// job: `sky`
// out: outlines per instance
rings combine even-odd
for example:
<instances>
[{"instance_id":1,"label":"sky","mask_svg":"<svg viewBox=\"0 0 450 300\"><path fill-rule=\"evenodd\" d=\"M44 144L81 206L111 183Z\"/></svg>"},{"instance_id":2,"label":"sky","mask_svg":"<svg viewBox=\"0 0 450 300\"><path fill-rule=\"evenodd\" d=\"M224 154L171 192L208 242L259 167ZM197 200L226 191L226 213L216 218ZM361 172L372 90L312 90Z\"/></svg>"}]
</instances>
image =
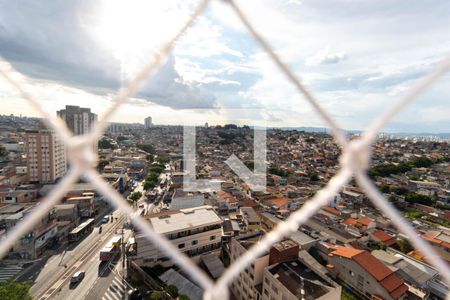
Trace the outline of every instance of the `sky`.
<instances>
[{"instance_id":1,"label":"sky","mask_svg":"<svg viewBox=\"0 0 450 300\"><path fill-rule=\"evenodd\" d=\"M369 0L246 0L237 2L257 29L341 127L346 129L363 130L378 115L404 94L450 53L450 2L434 0L425 1ZM163 43L175 34L191 13L198 1L94 0L64 1L0 0L0 62L4 68L13 68L15 77L51 114L69 104L89 107L101 117L120 87L125 86ZM226 2L212 1L205 12L176 44L174 49L162 66L146 80L139 90L111 119L118 122L143 122L144 117L151 116L156 124L216 124L231 123L276 127L325 126L318 115L252 38ZM450 132L450 75L446 74L382 129L387 132ZM33 116L38 114L7 84L0 79L0 113Z\"/></svg>"}]
</instances>

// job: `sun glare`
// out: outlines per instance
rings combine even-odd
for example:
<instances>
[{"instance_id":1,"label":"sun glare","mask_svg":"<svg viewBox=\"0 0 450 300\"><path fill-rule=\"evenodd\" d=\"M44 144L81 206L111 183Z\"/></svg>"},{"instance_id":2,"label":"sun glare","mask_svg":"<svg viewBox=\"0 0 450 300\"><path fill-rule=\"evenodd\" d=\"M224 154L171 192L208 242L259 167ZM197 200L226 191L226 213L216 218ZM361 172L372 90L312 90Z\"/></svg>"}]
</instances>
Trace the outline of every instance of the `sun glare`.
<instances>
[{"instance_id":1,"label":"sun glare","mask_svg":"<svg viewBox=\"0 0 450 300\"><path fill-rule=\"evenodd\" d=\"M172 1L121 0L102 0L95 13L95 21L91 29L92 33L101 46L105 48L112 53L121 64L123 76L125 80L134 74L138 69L160 45L169 39L180 26L180 23L183 19L182 15L186 9Z\"/></svg>"}]
</instances>

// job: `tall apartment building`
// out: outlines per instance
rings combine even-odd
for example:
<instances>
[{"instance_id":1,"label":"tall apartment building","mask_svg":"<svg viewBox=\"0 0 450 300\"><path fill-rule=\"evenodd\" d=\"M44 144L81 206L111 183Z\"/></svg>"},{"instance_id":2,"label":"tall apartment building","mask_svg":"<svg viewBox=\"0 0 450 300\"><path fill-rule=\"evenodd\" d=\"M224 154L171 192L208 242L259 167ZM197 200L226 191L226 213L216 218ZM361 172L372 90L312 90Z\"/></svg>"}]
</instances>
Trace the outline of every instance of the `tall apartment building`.
<instances>
[{"instance_id":1,"label":"tall apartment building","mask_svg":"<svg viewBox=\"0 0 450 300\"><path fill-rule=\"evenodd\" d=\"M72 106L66 105L66 108L59 111L57 111L57 115L64 120L70 130L76 135L80 135L87 134L91 129L94 123L97 119L97 115L91 112L91 108L82 108L78 106Z\"/></svg>"},{"instance_id":2,"label":"tall apartment building","mask_svg":"<svg viewBox=\"0 0 450 300\"><path fill-rule=\"evenodd\" d=\"M148 116L150 117L145 118L144 120L145 124L145 128L149 128L153 126L152 119L152 117Z\"/></svg>"},{"instance_id":3,"label":"tall apartment building","mask_svg":"<svg viewBox=\"0 0 450 300\"><path fill-rule=\"evenodd\" d=\"M54 132L47 130L34 130L32 131L27 131L25 135L25 143L27 159L27 165L30 182L43 183L52 183L57 179L63 177L66 173L66 168L67 164L64 144Z\"/></svg>"},{"instance_id":4,"label":"tall apartment building","mask_svg":"<svg viewBox=\"0 0 450 300\"><path fill-rule=\"evenodd\" d=\"M194 260L199 260L201 254L217 250L221 248L222 221L210 206L203 206L175 211L163 212L156 216L149 218L150 225L156 233L164 236L181 251ZM137 254L133 259L136 264L140 266L147 266L151 267L157 264L168 266L172 264L166 252L153 243L149 241L143 233L136 234Z\"/></svg>"}]
</instances>

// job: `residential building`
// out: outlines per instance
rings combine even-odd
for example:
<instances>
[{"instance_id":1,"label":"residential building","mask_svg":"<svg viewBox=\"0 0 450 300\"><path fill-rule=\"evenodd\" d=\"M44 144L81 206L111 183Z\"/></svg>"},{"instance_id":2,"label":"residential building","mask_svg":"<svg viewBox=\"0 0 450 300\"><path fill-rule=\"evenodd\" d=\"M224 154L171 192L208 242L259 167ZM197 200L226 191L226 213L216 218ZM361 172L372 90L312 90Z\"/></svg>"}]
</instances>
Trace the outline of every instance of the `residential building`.
<instances>
[{"instance_id":1,"label":"residential building","mask_svg":"<svg viewBox=\"0 0 450 300\"><path fill-rule=\"evenodd\" d=\"M269 253L265 252L253 261L251 265L241 272L239 276L234 278L231 285L231 291L236 298L240 300L260 299L259 294L256 287L262 283L263 279L264 270L269 264ZM253 232L246 235L232 238L230 246L230 263L232 264L252 246L260 240L262 236L262 232Z\"/></svg>"},{"instance_id":2,"label":"residential building","mask_svg":"<svg viewBox=\"0 0 450 300\"><path fill-rule=\"evenodd\" d=\"M74 106L66 105L65 109L57 111L57 115L64 120L68 128L76 135L81 135L86 134L90 131L94 124L97 120L97 115L91 112L91 108L82 108L78 106Z\"/></svg>"},{"instance_id":3,"label":"residential building","mask_svg":"<svg viewBox=\"0 0 450 300\"><path fill-rule=\"evenodd\" d=\"M349 286L361 296L370 299L384 299L388 300L395 299L405 299L408 288L402 279L399 277L390 269L379 260L367 251L339 246L329 254L328 266L331 272L340 280Z\"/></svg>"},{"instance_id":4,"label":"residential building","mask_svg":"<svg viewBox=\"0 0 450 300\"><path fill-rule=\"evenodd\" d=\"M219 249L221 246L222 221L210 206L202 206L189 209L183 209L179 211L166 211L149 217L150 225L157 234L163 235L179 249L194 260L198 260L201 254ZM157 264L168 265L172 264L167 256L165 251L147 239L143 233L137 233L136 237L137 247L137 255L133 258L137 265L142 266L152 266Z\"/></svg>"},{"instance_id":5,"label":"residential building","mask_svg":"<svg viewBox=\"0 0 450 300\"><path fill-rule=\"evenodd\" d=\"M240 215L242 216L244 224L246 225L246 230L249 231L259 231L261 228L261 221L259 217L255 211L252 207L241 207L240 210Z\"/></svg>"},{"instance_id":6,"label":"residential building","mask_svg":"<svg viewBox=\"0 0 450 300\"><path fill-rule=\"evenodd\" d=\"M51 131L47 130L35 130L31 131L27 131L25 135L25 140L29 181L33 183L51 183L62 177L66 174L67 163L65 149L63 142L59 139L58 135Z\"/></svg>"},{"instance_id":7,"label":"residential building","mask_svg":"<svg viewBox=\"0 0 450 300\"><path fill-rule=\"evenodd\" d=\"M146 128L151 128L153 125L152 121L152 117L150 116L144 119L145 127Z\"/></svg>"},{"instance_id":8,"label":"residential building","mask_svg":"<svg viewBox=\"0 0 450 300\"><path fill-rule=\"evenodd\" d=\"M330 299L328 300L340 299L342 290L341 286L324 278L309 268L299 260L296 259L291 261L277 264L269 267L264 270L264 279L262 287L262 300L295 300L299 299L312 300L321 300Z\"/></svg>"},{"instance_id":9,"label":"residential building","mask_svg":"<svg viewBox=\"0 0 450 300\"><path fill-rule=\"evenodd\" d=\"M203 206L205 203L205 199L204 194L197 192L186 192L181 189L176 189L172 197L170 208L172 210L177 210L196 207Z\"/></svg>"}]
</instances>

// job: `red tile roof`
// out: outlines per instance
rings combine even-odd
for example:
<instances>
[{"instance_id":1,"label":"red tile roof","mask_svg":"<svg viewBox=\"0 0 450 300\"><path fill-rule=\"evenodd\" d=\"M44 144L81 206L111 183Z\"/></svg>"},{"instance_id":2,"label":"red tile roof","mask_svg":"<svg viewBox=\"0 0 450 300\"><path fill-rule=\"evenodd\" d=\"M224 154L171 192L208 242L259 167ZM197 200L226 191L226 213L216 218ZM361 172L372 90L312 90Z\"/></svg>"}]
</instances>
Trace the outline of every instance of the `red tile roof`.
<instances>
[{"instance_id":1,"label":"red tile roof","mask_svg":"<svg viewBox=\"0 0 450 300\"><path fill-rule=\"evenodd\" d=\"M361 218L357 220L357 223L367 226L371 224L373 221L371 219L367 218Z\"/></svg>"},{"instance_id":2,"label":"red tile roof","mask_svg":"<svg viewBox=\"0 0 450 300\"><path fill-rule=\"evenodd\" d=\"M356 262L367 272L376 279L385 290L395 299L396 299L404 295L404 294L408 289L402 280L391 270L379 260L367 251L349 248L338 246L336 250L331 253L331 255L339 255L339 256L354 260Z\"/></svg>"},{"instance_id":3,"label":"red tile roof","mask_svg":"<svg viewBox=\"0 0 450 300\"><path fill-rule=\"evenodd\" d=\"M288 198L283 197L281 198L276 198L268 200L268 202L272 205L274 205L278 207L281 207L288 204L289 200Z\"/></svg>"},{"instance_id":4,"label":"red tile roof","mask_svg":"<svg viewBox=\"0 0 450 300\"><path fill-rule=\"evenodd\" d=\"M357 219L351 218L347 218L344 222L344 224L350 225L354 225L353 226L357 224Z\"/></svg>"},{"instance_id":5,"label":"red tile roof","mask_svg":"<svg viewBox=\"0 0 450 300\"><path fill-rule=\"evenodd\" d=\"M327 207L323 207L322 210L323 210L330 213L334 215L340 216L341 214L342 213L338 210L332 207L326 206Z\"/></svg>"},{"instance_id":6,"label":"red tile roof","mask_svg":"<svg viewBox=\"0 0 450 300\"><path fill-rule=\"evenodd\" d=\"M219 191L218 193L217 191L217 195L225 200L226 202L231 203L236 203L239 201L236 198L227 192L223 191Z\"/></svg>"},{"instance_id":7,"label":"red tile roof","mask_svg":"<svg viewBox=\"0 0 450 300\"><path fill-rule=\"evenodd\" d=\"M370 234L375 237L378 240L388 246L390 246L396 243L395 238L388 234L384 231L380 230L376 230Z\"/></svg>"}]
</instances>

